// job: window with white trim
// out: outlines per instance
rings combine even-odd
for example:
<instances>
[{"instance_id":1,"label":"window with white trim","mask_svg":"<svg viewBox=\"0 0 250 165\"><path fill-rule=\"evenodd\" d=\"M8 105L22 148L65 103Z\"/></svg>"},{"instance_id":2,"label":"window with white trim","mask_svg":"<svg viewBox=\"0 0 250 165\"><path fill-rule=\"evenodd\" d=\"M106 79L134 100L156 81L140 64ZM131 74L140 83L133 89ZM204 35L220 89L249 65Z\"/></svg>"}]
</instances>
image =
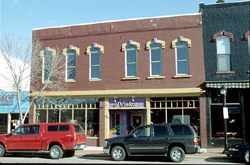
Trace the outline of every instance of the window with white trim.
<instances>
[{"instance_id":1,"label":"window with white trim","mask_svg":"<svg viewBox=\"0 0 250 165\"><path fill-rule=\"evenodd\" d=\"M231 55L230 48L230 38L227 36L219 36L217 37L216 38L217 55L217 71L220 72L224 72L231 71L230 60L230 53Z\"/></svg>"},{"instance_id":2,"label":"window with white trim","mask_svg":"<svg viewBox=\"0 0 250 165\"><path fill-rule=\"evenodd\" d=\"M126 51L125 60L126 64L125 67L126 77L137 77L137 46L135 45L127 45L126 47Z\"/></svg>"},{"instance_id":3,"label":"window with white trim","mask_svg":"<svg viewBox=\"0 0 250 165\"><path fill-rule=\"evenodd\" d=\"M162 44L160 43L151 43L150 46L150 76L162 76Z\"/></svg>"},{"instance_id":4,"label":"window with white trim","mask_svg":"<svg viewBox=\"0 0 250 165\"><path fill-rule=\"evenodd\" d=\"M97 48L92 47L90 50L90 79L100 79L101 77L100 78L101 74L100 76L101 66L100 68L101 64L100 66L101 63L100 56L101 55L100 48L96 47Z\"/></svg>"},{"instance_id":5,"label":"window with white trim","mask_svg":"<svg viewBox=\"0 0 250 165\"><path fill-rule=\"evenodd\" d=\"M72 49L68 49L66 53L66 62L67 66L66 71L66 80L76 80L76 58L77 60L76 50Z\"/></svg>"},{"instance_id":6,"label":"window with white trim","mask_svg":"<svg viewBox=\"0 0 250 165\"><path fill-rule=\"evenodd\" d=\"M43 76L43 82L50 81L52 81L52 66L53 56L53 52L51 51L44 51L43 56L43 73L42 78Z\"/></svg>"},{"instance_id":7,"label":"window with white trim","mask_svg":"<svg viewBox=\"0 0 250 165\"><path fill-rule=\"evenodd\" d=\"M188 57L189 59L188 54L188 43L186 42L177 42L175 46L176 55L175 59L176 57L176 75L189 75L189 62Z\"/></svg>"}]
</instances>

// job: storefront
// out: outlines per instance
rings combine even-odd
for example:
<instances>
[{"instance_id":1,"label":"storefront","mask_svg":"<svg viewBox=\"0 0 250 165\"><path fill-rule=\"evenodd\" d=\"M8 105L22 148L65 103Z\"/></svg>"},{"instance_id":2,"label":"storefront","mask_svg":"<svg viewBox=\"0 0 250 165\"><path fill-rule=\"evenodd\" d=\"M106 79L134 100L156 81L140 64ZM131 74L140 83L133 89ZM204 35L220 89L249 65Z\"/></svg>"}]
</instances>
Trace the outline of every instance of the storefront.
<instances>
[{"instance_id":1,"label":"storefront","mask_svg":"<svg viewBox=\"0 0 250 165\"><path fill-rule=\"evenodd\" d=\"M137 127L143 124L147 124L148 120L150 124L165 123L181 123L190 124L194 129L200 136L200 104L199 97L168 97L152 98L148 98L150 101L150 112L147 116L146 103L146 98L137 98L131 97L133 98L119 98L109 99L109 110L110 122L109 120L110 126L109 128L110 132L110 137L121 136L128 134L132 130Z\"/></svg>"},{"instance_id":2,"label":"storefront","mask_svg":"<svg viewBox=\"0 0 250 165\"><path fill-rule=\"evenodd\" d=\"M146 124L167 123L182 123L189 124L192 126L199 136L199 144L205 146L207 142L205 100L204 91L199 88L183 88L181 89L164 89L122 90L92 91L70 92L60 92L46 93L48 99L38 99L30 112L30 123L43 122L47 123L56 122L75 122L81 124L85 130L87 137L87 143L91 146L103 146L105 138L128 135L135 127ZM62 93L64 97L60 96L56 96Z\"/></svg>"}]
</instances>

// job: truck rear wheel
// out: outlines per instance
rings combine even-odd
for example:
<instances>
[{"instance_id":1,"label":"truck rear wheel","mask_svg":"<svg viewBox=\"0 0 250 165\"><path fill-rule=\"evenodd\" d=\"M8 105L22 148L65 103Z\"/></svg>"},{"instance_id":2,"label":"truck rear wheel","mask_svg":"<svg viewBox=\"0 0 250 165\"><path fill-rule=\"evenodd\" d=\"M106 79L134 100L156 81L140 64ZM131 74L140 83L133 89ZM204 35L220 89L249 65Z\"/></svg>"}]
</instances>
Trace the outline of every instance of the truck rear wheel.
<instances>
[{"instance_id":1,"label":"truck rear wheel","mask_svg":"<svg viewBox=\"0 0 250 165\"><path fill-rule=\"evenodd\" d=\"M3 145L1 143L0 146L0 157L3 157L5 153L5 149Z\"/></svg>"},{"instance_id":2,"label":"truck rear wheel","mask_svg":"<svg viewBox=\"0 0 250 165\"><path fill-rule=\"evenodd\" d=\"M49 151L50 155L51 158L54 159L58 159L62 158L63 154L63 151L61 147L57 145L53 145L50 149Z\"/></svg>"},{"instance_id":3,"label":"truck rear wheel","mask_svg":"<svg viewBox=\"0 0 250 165\"><path fill-rule=\"evenodd\" d=\"M170 150L169 155L169 157L171 161L175 162L179 162L183 161L185 157L185 153L183 149L180 147L174 147Z\"/></svg>"}]
</instances>

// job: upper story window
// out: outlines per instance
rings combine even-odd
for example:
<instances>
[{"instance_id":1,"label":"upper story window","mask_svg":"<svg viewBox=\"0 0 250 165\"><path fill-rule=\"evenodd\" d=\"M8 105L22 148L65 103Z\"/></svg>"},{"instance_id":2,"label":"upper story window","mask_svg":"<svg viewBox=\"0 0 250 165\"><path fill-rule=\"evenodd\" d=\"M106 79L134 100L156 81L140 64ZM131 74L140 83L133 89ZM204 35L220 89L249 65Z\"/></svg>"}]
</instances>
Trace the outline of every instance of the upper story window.
<instances>
[{"instance_id":1,"label":"upper story window","mask_svg":"<svg viewBox=\"0 0 250 165\"><path fill-rule=\"evenodd\" d=\"M155 39L152 41L147 42L146 47L146 48L150 50L150 76L161 76L163 75L162 70L162 49L165 48L165 42L163 41L157 40L157 38L153 38Z\"/></svg>"},{"instance_id":2,"label":"upper story window","mask_svg":"<svg viewBox=\"0 0 250 165\"><path fill-rule=\"evenodd\" d=\"M128 42L123 44L122 46L122 50L125 51L125 76L126 78L130 78L131 76L131 78L136 77L138 76L137 67L137 50L141 49L140 48L140 44L134 41L130 40Z\"/></svg>"},{"instance_id":3,"label":"upper story window","mask_svg":"<svg viewBox=\"0 0 250 165\"><path fill-rule=\"evenodd\" d=\"M87 54L90 56L89 61L89 68L90 80L100 80L101 78L101 53L104 53L104 48L103 46L96 43L93 43L93 45L88 47L87 50Z\"/></svg>"},{"instance_id":4,"label":"upper story window","mask_svg":"<svg viewBox=\"0 0 250 165\"><path fill-rule=\"evenodd\" d=\"M172 41L172 48L175 48L175 52L176 70L176 75L178 76L185 75L189 75L189 59L188 48L192 47L191 46L191 40L186 38L183 38L183 36L180 36L180 37Z\"/></svg>"},{"instance_id":5,"label":"upper story window","mask_svg":"<svg viewBox=\"0 0 250 165\"><path fill-rule=\"evenodd\" d=\"M213 41L216 42L217 58L217 72L230 72L231 70L231 57L230 42L233 41L233 34L228 32L222 31L213 35Z\"/></svg>"},{"instance_id":6,"label":"upper story window","mask_svg":"<svg viewBox=\"0 0 250 165\"><path fill-rule=\"evenodd\" d=\"M217 71L220 72L224 72L229 71L231 70L230 63L230 41L228 36L220 36L216 38L217 55Z\"/></svg>"},{"instance_id":7,"label":"upper story window","mask_svg":"<svg viewBox=\"0 0 250 165\"><path fill-rule=\"evenodd\" d=\"M75 82L76 80L76 67L77 59L77 55L79 55L79 48L74 47L71 45L69 45L69 47L64 49L63 52L63 53L66 57L66 69L65 74L66 72L65 77L66 81L71 82Z\"/></svg>"},{"instance_id":8,"label":"upper story window","mask_svg":"<svg viewBox=\"0 0 250 165\"><path fill-rule=\"evenodd\" d=\"M40 56L42 56L43 60L43 66L42 71L43 69L42 76L42 81L45 82L52 81L53 73L53 56L55 56L56 52L55 50L50 48L51 47L46 47L45 50L44 50L40 52Z\"/></svg>"}]
</instances>

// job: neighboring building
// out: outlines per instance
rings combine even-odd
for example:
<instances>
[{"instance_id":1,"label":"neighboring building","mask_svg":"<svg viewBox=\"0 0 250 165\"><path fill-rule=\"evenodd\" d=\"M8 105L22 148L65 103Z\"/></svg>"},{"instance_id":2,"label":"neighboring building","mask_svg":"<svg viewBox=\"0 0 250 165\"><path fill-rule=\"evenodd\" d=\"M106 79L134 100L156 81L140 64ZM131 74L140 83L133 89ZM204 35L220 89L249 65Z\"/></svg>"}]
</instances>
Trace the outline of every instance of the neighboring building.
<instances>
[{"instance_id":1,"label":"neighboring building","mask_svg":"<svg viewBox=\"0 0 250 165\"><path fill-rule=\"evenodd\" d=\"M0 72L1 70L0 77L0 134L7 133L8 133L17 126L19 119L19 110L17 102L15 89L13 83L12 76L13 76L3 56L1 50L0 53ZM26 71L23 75L23 80L21 88L22 90L20 94L20 104L22 109L22 113L26 112L29 105L29 97L28 97L30 86L30 81L29 77L30 73L27 69ZM23 65L23 61L14 57L10 56L10 60L13 65L17 71L18 74L19 72L19 68L24 66Z\"/></svg>"},{"instance_id":2,"label":"neighboring building","mask_svg":"<svg viewBox=\"0 0 250 165\"><path fill-rule=\"evenodd\" d=\"M29 118L29 123L40 122L68 122L72 121L81 123L87 134L87 139L88 145L104 146L104 139L106 138L128 134L134 127L144 124L170 122L178 122L191 124L196 130L200 137L199 142L203 148L207 146L206 109L204 87L205 78L202 35L201 14L197 13L187 15L169 16L88 24L46 28L33 30L33 38L38 39L43 43L44 47L41 51L41 63L46 66L46 61L53 58L52 54L56 55L56 47L62 49L61 53L65 58L67 65L65 68L65 82L68 86L62 91L47 91L42 94L50 98L57 102L58 107L46 100L38 100L30 111ZM43 68L43 74L40 83L44 81L50 81L53 83L54 79L48 80L47 76L46 67L38 66L37 67ZM31 96L38 94L34 91ZM32 83L30 88L33 89Z\"/></svg>"},{"instance_id":3,"label":"neighboring building","mask_svg":"<svg viewBox=\"0 0 250 165\"><path fill-rule=\"evenodd\" d=\"M249 27L250 18L249 20L250 11L249 1L226 3L223 1L219 1L215 4L208 4L200 3L200 11L202 15L203 36L205 64L206 86L207 108L207 120L208 142L208 147L222 147L224 144L224 132L223 103L223 98L220 94L220 89L224 83L227 89L226 102L226 107L228 107L229 115L229 119L227 119L228 143L230 144L243 142L249 139L249 133L245 133L249 129L250 123L248 119L246 118L250 116L250 92L249 88L250 66L250 49L249 34L250 26Z\"/></svg>"}]
</instances>

